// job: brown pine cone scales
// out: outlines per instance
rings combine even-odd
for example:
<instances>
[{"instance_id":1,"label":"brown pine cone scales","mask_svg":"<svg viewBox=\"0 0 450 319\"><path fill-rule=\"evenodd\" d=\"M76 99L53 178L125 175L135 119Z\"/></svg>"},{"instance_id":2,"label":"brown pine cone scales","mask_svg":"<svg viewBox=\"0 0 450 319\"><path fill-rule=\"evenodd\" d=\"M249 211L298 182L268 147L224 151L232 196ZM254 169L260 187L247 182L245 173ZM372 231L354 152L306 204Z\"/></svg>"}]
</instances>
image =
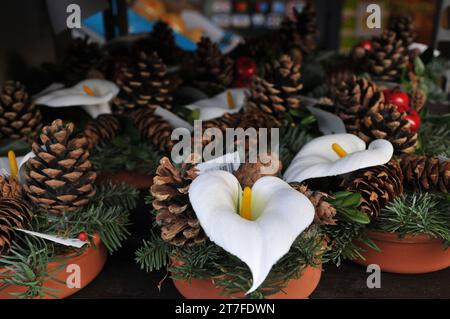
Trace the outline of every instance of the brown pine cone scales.
<instances>
[{"instance_id":1,"label":"brown pine cone scales","mask_svg":"<svg viewBox=\"0 0 450 319\"><path fill-rule=\"evenodd\" d=\"M20 183L16 179L9 176L4 176L0 175L0 198L20 198L22 195L22 187Z\"/></svg>"},{"instance_id":2,"label":"brown pine cone scales","mask_svg":"<svg viewBox=\"0 0 450 319\"><path fill-rule=\"evenodd\" d=\"M281 172L282 168L282 164L277 154L273 153L267 153L263 158L263 162L259 157L256 163L251 163L247 161L241 164L237 170L233 173L239 181L243 189L245 186L252 187L255 182L259 179L264 176L277 176ZM263 168L268 169L266 172L262 171Z\"/></svg>"},{"instance_id":3,"label":"brown pine cone scales","mask_svg":"<svg viewBox=\"0 0 450 319\"><path fill-rule=\"evenodd\" d=\"M62 62L62 66L64 74L64 79L68 87L71 86L87 78L93 77L98 78L104 78L107 66L107 58L104 52L96 42L89 42L89 38L87 37L83 39L79 38L74 39L67 51L64 59Z\"/></svg>"},{"instance_id":4,"label":"brown pine cone scales","mask_svg":"<svg viewBox=\"0 0 450 319\"><path fill-rule=\"evenodd\" d=\"M32 219L32 212L30 208L23 200L15 198L0 198L0 256L5 255L8 253L11 247L14 235L18 231L14 228L24 229L28 227Z\"/></svg>"},{"instance_id":5,"label":"brown pine cone scales","mask_svg":"<svg viewBox=\"0 0 450 319\"><path fill-rule=\"evenodd\" d=\"M404 177L404 183L405 187L416 192L441 192L448 193L450 190L450 160L446 160L435 157L430 157L415 155L403 155L400 163Z\"/></svg>"},{"instance_id":6,"label":"brown pine cone scales","mask_svg":"<svg viewBox=\"0 0 450 319\"><path fill-rule=\"evenodd\" d=\"M234 79L234 63L231 58L222 54L217 44L213 43L208 37L202 37L201 41L198 43L198 47L194 57L194 71L196 75L192 84L209 95L215 95L220 93L231 86Z\"/></svg>"},{"instance_id":7,"label":"brown pine cone scales","mask_svg":"<svg viewBox=\"0 0 450 319\"><path fill-rule=\"evenodd\" d=\"M418 112L420 112L423 108L425 105L427 100L427 96L425 92L422 90L418 88L417 88L412 92L410 102L410 108L414 109Z\"/></svg>"},{"instance_id":8,"label":"brown pine cone scales","mask_svg":"<svg viewBox=\"0 0 450 319\"><path fill-rule=\"evenodd\" d=\"M92 120L87 123L85 128L81 134L87 139L89 148L92 149L103 141L111 139L118 135L121 129L121 123L119 119L116 115L110 114L100 114L97 118Z\"/></svg>"},{"instance_id":9,"label":"brown pine cone scales","mask_svg":"<svg viewBox=\"0 0 450 319\"><path fill-rule=\"evenodd\" d=\"M247 102L249 106L256 107L280 120L284 119L287 111L300 109L300 100L297 96L303 86L300 82L301 75L300 70L301 66L294 63L288 55L283 55L271 64L267 65L264 79L255 76L250 87L250 93Z\"/></svg>"},{"instance_id":10,"label":"brown pine cone scales","mask_svg":"<svg viewBox=\"0 0 450 319\"><path fill-rule=\"evenodd\" d=\"M389 31L385 31L381 36L375 37L372 41L373 50L367 53L364 60L361 64L364 70L370 74L374 80L385 81L391 81L396 82L400 81L404 69L408 66L409 60L408 52L407 51L402 40L396 37L396 33Z\"/></svg>"},{"instance_id":11,"label":"brown pine cone scales","mask_svg":"<svg viewBox=\"0 0 450 319\"><path fill-rule=\"evenodd\" d=\"M361 125L361 129L358 133L359 137L368 143L376 139L385 139L390 141L393 145L395 154L412 153L416 148L418 140L418 136L417 133L412 131L410 123L406 118L407 114L398 112L397 106L383 103L371 109L362 120Z\"/></svg>"},{"instance_id":12,"label":"brown pine cone scales","mask_svg":"<svg viewBox=\"0 0 450 319\"><path fill-rule=\"evenodd\" d=\"M362 202L359 208L372 219L379 215L380 210L385 207L387 203L403 193L403 184L404 178L399 164L396 160L392 160L386 164L360 170L348 177L344 183L346 190L352 192L359 192L362 196Z\"/></svg>"},{"instance_id":13,"label":"brown pine cone scales","mask_svg":"<svg viewBox=\"0 0 450 319\"><path fill-rule=\"evenodd\" d=\"M113 105L114 111L120 114L126 113L137 108L155 108L159 106L168 109L172 108L172 98L170 94L171 84L167 74L167 70L166 66L156 53L148 55L142 51L138 59L132 64L122 68L116 80L117 84L121 89L118 97L113 100Z\"/></svg>"},{"instance_id":14,"label":"brown pine cone scales","mask_svg":"<svg viewBox=\"0 0 450 319\"><path fill-rule=\"evenodd\" d=\"M191 246L204 243L207 238L193 210L189 200L188 192L190 184L197 175L197 169L193 164L185 163L176 168L166 156L161 160L156 172L152 186L150 190L153 197L153 207L157 212L156 221L161 227L161 235L162 239L176 246Z\"/></svg>"},{"instance_id":15,"label":"brown pine cone scales","mask_svg":"<svg viewBox=\"0 0 450 319\"><path fill-rule=\"evenodd\" d=\"M416 33L414 29L413 21L412 16L405 14L392 14L389 18L388 25L388 29L396 33L398 38L402 40L404 45L407 47L413 43L416 37Z\"/></svg>"},{"instance_id":16,"label":"brown pine cone scales","mask_svg":"<svg viewBox=\"0 0 450 319\"><path fill-rule=\"evenodd\" d=\"M23 186L26 194L35 204L52 214L61 215L67 212L73 212L82 206L88 204L95 193L93 183L96 178L96 174L92 169L92 165L89 159L88 143L85 137L73 137L74 123L63 124L62 120L55 120L51 125L43 128L38 142L33 143L32 149L36 156L28 161L25 168L25 182Z\"/></svg>"},{"instance_id":17,"label":"brown pine cone scales","mask_svg":"<svg viewBox=\"0 0 450 319\"><path fill-rule=\"evenodd\" d=\"M6 81L3 85L0 92L0 137L4 136L5 137L15 139L22 139L33 140L41 125L41 113L35 104L31 100L23 84L15 81Z\"/></svg>"},{"instance_id":18,"label":"brown pine cone scales","mask_svg":"<svg viewBox=\"0 0 450 319\"><path fill-rule=\"evenodd\" d=\"M302 184L293 184L293 188L305 195L311 202L315 208L315 214L314 223L321 225L335 225L337 220L335 218L337 212L335 207L325 200L330 196L327 194L322 192L309 190L306 185Z\"/></svg>"},{"instance_id":19,"label":"brown pine cone scales","mask_svg":"<svg viewBox=\"0 0 450 319\"><path fill-rule=\"evenodd\" d=\"M330 94L336 106L336 113L343 121L349 133L357 134L361 128L361 121L368 111L373 108L378 108L380 104L384 102L384 97L375 84L365 78L357 77L353 75L346 80L339 83L334 86L330 86Z\"/></svg>"},{"instance_id":20,"label":"brown pine cone scales","mask_svg":"<svg viewBox=\"0 0 450 319\"><path fill-rule=\"evenodd\" d=\"M140 133L142 138L150 142L160 150L163 151L170 152L173 146L177 142L171 140L171 136L173 128L167 121L160 116L156 114L154 114L154 110L150 109L139 109L134 112L131 116L133 123Z\"/></svg>"}]
</instances>

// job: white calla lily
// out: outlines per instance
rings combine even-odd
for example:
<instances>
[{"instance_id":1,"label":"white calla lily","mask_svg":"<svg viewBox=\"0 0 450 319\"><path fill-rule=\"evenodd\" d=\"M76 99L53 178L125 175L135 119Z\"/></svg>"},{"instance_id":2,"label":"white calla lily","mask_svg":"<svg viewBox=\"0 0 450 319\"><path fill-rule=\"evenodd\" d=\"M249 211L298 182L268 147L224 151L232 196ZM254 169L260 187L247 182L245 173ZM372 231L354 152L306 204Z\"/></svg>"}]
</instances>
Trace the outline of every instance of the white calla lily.
<instances>
[{"instance_id":1,"label":"white calla lily","mask_svg":"<svg viewBox=\"0 0 450 319\"><path fill-rule=\"evenodd\" d=\"M44 95L38 97L35 101L36 104L46 105L52 107L58 107L81 106L94 118L101 114L107 114L111 113L111 108L109 102L118 95L119 89L115 83L106 80L96 79L89 79L80 82L71 88L56 90Z\"/></svg>"},{"instance_id":2,"label":"white calla lily","mask_svg":"<svg viewBox=\"0 0 450 319\"><path fill-rule=\"evenodd\" d=\"M314 216L314 207L307 197L295 190L288 184L279 178L271 176L262 177L253 185L252 189L245 188L243 197L241 187L235 176L225 171L211 171L199 175L192 183L189 190L190 201L202 227L211 241L237 257L247 264L252 274L253 280L252 288L246 293L251 293L261 285L268 275L273 265L288 252L295 239L312 223Z\"/></svg>"},{"instance_id":3,"label":"white calla lily","mask_svg":"<svg viewBox=\"0 0 450 319\"><path fill-rule=\"evenodd\" d=\"M18 170L18 176L20 181L23 181L24 169L24 165L27 160L31 157L34 157L34 153L30 152L24 156L20 156L16 157L17 166ZM7 175L11 175L11 168L10 161L9 157L0 157L0 175L7 176Z\"/></svg>"},{"instance_id":4,"label":"white calla lily","mask_svg":"<svg viewBox=\"0 0 450 319\"><path fill-rule=\"evenodd\" d=\"M367 149L364 141L355 135L351 134L336 134L322 136L315 139L306 144L294 158L284 174L283 179L289 182L300 182L312 178L340 175L364 168L385 164L392 158L393 152L393 146L389 141L380 139L374 141L370 143Z\"/></svg>"},{"instance_id":5,"label":"white calla lily","mask_svg":"<svg viewBox=\"0 0 450 319\"><path fill-rule=\"evenodd\" d=\"M185 108L192 110L198 109L200 112L199 120L209 120L215 118L221 117L225 113L234 113L239 111L243 107L246 96L245 94L246 90L244 89L229 89L211 98L197 101L196 102L185 106Z\"/></svg>"}]
</instances>

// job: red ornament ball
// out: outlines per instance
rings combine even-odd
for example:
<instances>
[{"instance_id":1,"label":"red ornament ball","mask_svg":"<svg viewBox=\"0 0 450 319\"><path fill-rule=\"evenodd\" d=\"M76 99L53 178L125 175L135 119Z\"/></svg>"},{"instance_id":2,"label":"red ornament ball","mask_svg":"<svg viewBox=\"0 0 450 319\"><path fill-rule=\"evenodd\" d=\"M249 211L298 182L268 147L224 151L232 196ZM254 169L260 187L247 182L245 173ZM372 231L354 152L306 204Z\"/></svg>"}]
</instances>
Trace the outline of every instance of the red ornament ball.
<instances>
[{"instance_id":1,"label":"red ornament ball","mask_svg":"<svg viewBox=\"0 0 450 319\"><path fill-rule=\"evenodd\" d=\"M373 50L373 46L371 41L369 40L365 40L361 41L358 45L360 47L366 50L367 51L371 51Z\"/></svg>"},{"instance_id":2,"label":"red ornament ball","mask_svg":"<svg viewBox=\"0 0 450 319\"><path fill-rule=\"evenodd\" d=\"M238 75L239 78L250 78L256 74L257 72L257 65L255 61L248 57L242 56L236 60L236 68Z\"/></svg>"},{"instance_id":3,"label":"red ornament ball","mask_svg":"<svg viewBox=\"0 0 450 319\"><path fill-rule=\"evenodd\" d=\"M88 240L88 236L86 232L81 232L80 234L79 232L78 239L81 241L86 241Z\"/></svg>"},{"instance_id":4,"label":"red ornament ball","mask_svg":"<svg viewBox=\"0 0 450 319\"><path fill-rule=\"evenodd\" d=\"M421 120L420 116L415 109L411 109L410 113L406 116L406 119L410 122L411 126L411 130L416 133L419 129L421 125Z\"/></svg>"},{"instance_id":5,"label":"red ornament ball","mask_svg":"<svg viewBox=\"0 0 450 319\"><path fill-rule=\"evenodd\" d=\"M406 93L399 90L389 90L389 89L383 91L384 96L387 103L393 104L397 106L399 112L409 112L410 108L410 102L409 97Z\"/></svg>"}]
</instances>

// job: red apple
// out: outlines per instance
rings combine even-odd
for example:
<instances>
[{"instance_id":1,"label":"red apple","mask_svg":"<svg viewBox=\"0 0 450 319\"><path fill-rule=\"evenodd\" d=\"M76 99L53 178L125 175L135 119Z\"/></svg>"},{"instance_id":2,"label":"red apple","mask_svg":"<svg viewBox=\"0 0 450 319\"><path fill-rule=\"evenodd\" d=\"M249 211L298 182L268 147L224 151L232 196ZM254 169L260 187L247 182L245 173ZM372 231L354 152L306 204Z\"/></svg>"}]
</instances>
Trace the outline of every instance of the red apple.
<instances>
[{"instance_id":1,"label":"red apple","mask_svg":"<svg viewBox=\"0 0 450 319\"><path fill-rule=\"evenodd\" d=\"M360 42L359 42L358 46L361 47L367 51L371 51L373 50L373 46L371 41L369 40L364 40Z\"/></svg>"},{"instance_id":2,"label":"red apple","mask_svg":"<svg viewBox=\"0 0 450 319\"><path fill-rule=\"evenodd\" d=\"M410 113L406 116L406 118L411 124L411 129L413 132L417 132L419 130L421 123L421 119L419 115L416 110L412 109L411 109Z\"/></svg>"},{"instance_id":3,"label":"red apple","mask_svg":"<svg viewBox=\"0 0 450 319\"><path fill-rule=\"evenodd\" d=\"M257 66L256 62L251 59L251 58L243 56L240 56L236 61L236 69L238 74L240 78L249 78L256 74L257 70Z\"/></svg>"},{"instance_id":4,"label":"red apple","mask_svg":"<svg viewBox=\"0 0 450 319\"><path fill-rule=\"evenodd\" d=\"M406 93L399 90L390 90L388 89L383 91L384 96L387 103L393 104L397 106L399 112L408 112L410 108L410 104L409 97Z\"/></svg>"}]
</instances>

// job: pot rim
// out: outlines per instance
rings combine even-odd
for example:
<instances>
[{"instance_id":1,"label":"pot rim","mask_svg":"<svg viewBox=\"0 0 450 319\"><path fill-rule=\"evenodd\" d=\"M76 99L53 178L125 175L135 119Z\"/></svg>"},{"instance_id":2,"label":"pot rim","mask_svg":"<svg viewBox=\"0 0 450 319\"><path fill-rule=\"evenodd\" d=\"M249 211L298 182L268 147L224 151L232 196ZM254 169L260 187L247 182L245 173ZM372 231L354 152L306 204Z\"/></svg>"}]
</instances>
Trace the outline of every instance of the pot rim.
<instances>
[{"instance_id":1,"label":"pot rim","mask_svg":"<svg viewBox=\"0 0 450 319\"><path fill-rule=\"evenodd\" d=\"M367 235L372 239L387 242L403 244L429 244L439 242L443 241L442 240L427 234L422 234L410 235L408 234L401 238L399 233L397 232L390 233L371 229L367 229Z\"/></svg>"},{"instance_id":2,"label":"pot rim","mask_svg":"<svg viewBox=\"0 0 450 319\"><path fill-rule=\"evenodd\" d=\"M94 245L88 245L90 246L80 248L80 250L85 248L84 252L80 254L76 254L72 256L70 253L66 255L58 255L53 257L58 258L63 258L61 259L52 261L47 264L47 269L52 269L58 266L63 262L70 262L74 263L80 259L84 258L85 255L90 253L92 251L90 250L99 249L100 246L102 242L100 237L97 233L93 235L93 237ZM5 268L0 268L0 275L8 272L9 271Z\"/></svg>"}]
</instances>

